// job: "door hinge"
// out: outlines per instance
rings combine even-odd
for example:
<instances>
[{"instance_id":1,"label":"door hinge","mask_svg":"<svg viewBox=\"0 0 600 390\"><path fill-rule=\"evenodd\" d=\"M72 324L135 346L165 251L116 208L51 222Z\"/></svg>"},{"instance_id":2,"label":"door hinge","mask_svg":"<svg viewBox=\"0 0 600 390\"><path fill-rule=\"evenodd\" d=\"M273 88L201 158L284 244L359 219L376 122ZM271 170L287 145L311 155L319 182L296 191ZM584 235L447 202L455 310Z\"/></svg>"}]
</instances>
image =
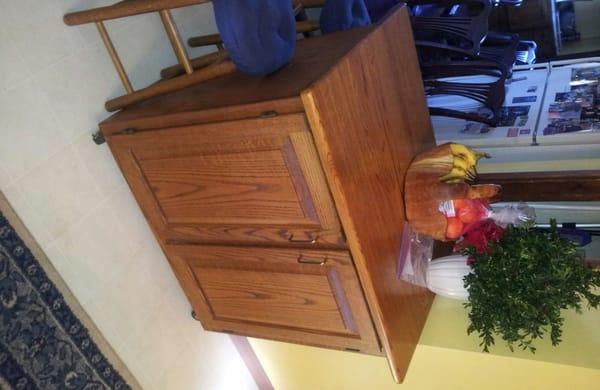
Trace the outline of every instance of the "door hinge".
<instances>
[{"instance_id":1,"label":"door hinge","mask_svg":"<svg viewBox=\"0 0 600 390\"><path fill-rule=\"evenodd\" d=\"M100 145L104 144L106 141L104 136L100 130L98 130L92 134L92 138L95 144Z\"/></svg>"}]
</instances>

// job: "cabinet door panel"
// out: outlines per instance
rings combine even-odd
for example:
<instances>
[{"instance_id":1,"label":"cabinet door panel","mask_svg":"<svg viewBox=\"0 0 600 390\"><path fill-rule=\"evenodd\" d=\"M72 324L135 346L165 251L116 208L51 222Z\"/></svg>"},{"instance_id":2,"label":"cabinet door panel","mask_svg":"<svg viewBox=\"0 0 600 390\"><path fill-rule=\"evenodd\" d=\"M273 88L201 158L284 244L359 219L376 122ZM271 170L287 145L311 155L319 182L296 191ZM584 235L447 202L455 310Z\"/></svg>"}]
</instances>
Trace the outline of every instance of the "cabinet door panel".
<instances>
[{"instance_id":1,"label":"cabinet door panel","mask_svg":"<svg viewBox=\"0 0 600 390\"><path fill-rule=\"evenodd\" d=\"M207 224L236 224L240 223L259 224L268 216L270 223L291 224L312 224L319 223L310 197L304 204L299 203L292 178L289 173L284 156L280 151L263 151L259 152L214 155L164 160L150 160L140 162L140 166L153 190L157 201L168 223ZM303 206L307 209L308 213L303 210Z\"/></svg>"},{"instance_id":2,"label":"cabinet door panel","mask_svg":"<svg viewBox=\"0 0 600 390\"><path fill-rule=\"evenodd\" d=\"M338 307L338 301L343 308L349 305L342 291L335 291L329 279L337 279L335 270L330 270L326 273L293 274L282 270L278 272L267 272L245 269L205 267L201 264L195 264L191 266L198 284L202 289L214 318L223 321L245 321L273 325L290 326L293 317L293 327L301 329L319 330L352 334L355 329L351 315L344 316Z\"/></svg>"},{"instance_id":3,"label":"cabinet door panel","mask_svg":"<svg viewBox=\"0 0 600 390\"><path fill-rule=\"evenodd\" d=\"M109 144L146 216L160 237L167 242L196 241L215 243L252 242L280 242L298 241L334 246L344 246L339 221L333 205L315 149L303 115L295 114L276 118L247 120L151 131L128 135L115 135L108 138Z\"/></svg>"},{"instance_id":4,"label":"cabinet door panel","mask_svg":"<svg viewBox=\"0 0 600 390\"><path fill-rule=\"evenodd\" d=\"M166 251L195 310L206 329L233 332L239 334L344 349L354 349L369 353L379 354L379 347L361 289L348 252L331 250L307 250L206 246L176 246L168 245Z\"/></svg>"}]
</instances>

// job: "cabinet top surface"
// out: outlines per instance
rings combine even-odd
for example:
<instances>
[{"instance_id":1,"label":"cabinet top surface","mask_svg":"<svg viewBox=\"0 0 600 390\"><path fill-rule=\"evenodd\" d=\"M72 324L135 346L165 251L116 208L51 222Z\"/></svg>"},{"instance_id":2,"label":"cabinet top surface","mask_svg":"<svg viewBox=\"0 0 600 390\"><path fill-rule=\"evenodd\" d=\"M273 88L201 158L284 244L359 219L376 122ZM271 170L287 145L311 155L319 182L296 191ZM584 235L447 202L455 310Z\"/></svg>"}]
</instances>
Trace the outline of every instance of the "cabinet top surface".
<instances>
[{"instance_id":1,"label":"cabinet top surface","mask_svg":"<svg viewBox=\"0 0 600 390\"><path fill-rule=\"evenodd\" d=\"M402 380L406 374L411 357L417 343L432 301L432 296L427 290L401 281L396 278L405 218L403 188L405 174L414 156L435 145L407 8L398 6L346 55L302 94L310 126L347 239L378 333L396 380Z\"/></svg>"},{"instance_id":2,"label":"cabinet top surface","mask_svg":"<svg viewBox=\"0 0 600 390\"><path fill-rule=\"evenodd\" d=\"M233 107L241 107L262 102L271 102L273 107L267 110L277 110L277 106L283 100L288 100L288 106L297 107L297 111L302 111L300 98L301 92L322 76L359 41L368 34L372 27L364 27L298 41L294 57L289 64L274 74L264 77L252 77L238 72L212 80L175 92L152 98L124 109L99 124L106 134L106 130L127 122L133 126L146 127L142 120L152 118L222 110ZM199 119L200 122L230 119L226 117L217 118ZM239 117L256 116L252 113L242 114Z\"/></svg>"}]
</instances>

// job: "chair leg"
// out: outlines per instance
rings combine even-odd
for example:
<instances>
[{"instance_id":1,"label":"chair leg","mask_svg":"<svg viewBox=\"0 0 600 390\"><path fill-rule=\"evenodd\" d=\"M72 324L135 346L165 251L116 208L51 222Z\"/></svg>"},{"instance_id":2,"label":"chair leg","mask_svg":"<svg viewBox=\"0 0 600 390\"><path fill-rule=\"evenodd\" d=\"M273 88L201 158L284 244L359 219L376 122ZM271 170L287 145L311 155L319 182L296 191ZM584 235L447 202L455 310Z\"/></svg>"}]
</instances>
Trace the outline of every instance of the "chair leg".
<instances>
[{"instance_id":1,"label":"chair leg","mask_svg":"<svg viewBox=\"0 0 600 390\"><path fill-rule=\"evenodd\" d=\"M219 34L212 34L208 35L189 38L187 42L190 47L199 47L206 46L217 45L217 47L222 44L222 40ZM315 21L307 20L305 21L300 21L296 22L296 29L297 33L309 33L320 29L319 22Z\"/></svg>"},{"instance_id":2,"label":"chair leg","mask_svg":"<svg viewBox=\"0 0 600 390\"><path fill-rule=\"evenodd\" d=\"M198 47L215 45L222 44L221 38L219 34L212 34L208 35L189 38L187 42L190 47Z\"/></svg>"},{"instance_id":3,"label":"chair leg","mask_svg":"<svg viewBox=\"0 0 600 390\"><path fill-rule=\"evenodd\" d=\"M181 40L180 36L171 14L169 10L165 8L165 10L158 11L172 46L175 53L180 63L184 68L186 73L190 75L193 71L193 68L190 62L184 45Z\"/></svg>"},{"instance_id":4,"label":"chair leg","mask_svg":"<svg viewBox=\"0 0 600 390\"><path fill-rule=\"evenodd\" d=\"M229 74L235 72L236 68L232 61L227 60L218 64L207 67L194 72L170 79L162 80L148 87L141 89L130 94L112 99L106 102L105 107L107 111L111 112L153 97L183 89L192 85Z\"/></svg>"},{"instance_id":5,"label":"chair leg","mask_svg":"<svg viewBox=\"0 0 600 390\"><path fill-rule=\"evenodd\" d=\"M193 59L190 61L192 66L194 70L197 70L213 64L216 64L225 60L228 58L228 53L225 51L217 51ZM177 64L161 70L161 79L168 79L184 74L185 72L184 68L179 64Z\"/></svg>"},{"instance_id":6,"label":"chair leg","mask_svg":"<svg viewBox=\"0 0 600 390\"><path fill-rule=\"evenodd\" d=\"M95 22L96 25L103 42L108 52L115 67L123 85L128 95L134 91L130 81L127 74L117 53L105 27L103 22Z\"/></svg>"}]
</instances>

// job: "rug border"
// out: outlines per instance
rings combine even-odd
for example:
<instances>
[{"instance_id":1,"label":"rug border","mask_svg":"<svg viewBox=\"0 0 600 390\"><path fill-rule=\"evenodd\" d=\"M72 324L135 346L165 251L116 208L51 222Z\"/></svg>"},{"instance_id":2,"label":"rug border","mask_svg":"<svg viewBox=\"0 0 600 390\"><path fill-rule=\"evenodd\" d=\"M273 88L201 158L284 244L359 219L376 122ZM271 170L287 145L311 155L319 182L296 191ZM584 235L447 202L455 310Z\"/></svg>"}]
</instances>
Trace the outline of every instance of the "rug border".
<instances>
[{"instance_id":1,"label":"rug border","mask_svg":"<svg viewBox=\"0 0 600 390\"><path fill-rule=\"evenodd\" d=\"M87 329L90 337L114 368L131 388L137 390L142 388L137 380L109 343L105 338L91 318L87 313L41 248L16 213L2 192L0 190L0 211L9 222L14 230L26 245L44 270L49 278L63 295L65 301L80 321Z\"/></svg>"}]
</instances>

